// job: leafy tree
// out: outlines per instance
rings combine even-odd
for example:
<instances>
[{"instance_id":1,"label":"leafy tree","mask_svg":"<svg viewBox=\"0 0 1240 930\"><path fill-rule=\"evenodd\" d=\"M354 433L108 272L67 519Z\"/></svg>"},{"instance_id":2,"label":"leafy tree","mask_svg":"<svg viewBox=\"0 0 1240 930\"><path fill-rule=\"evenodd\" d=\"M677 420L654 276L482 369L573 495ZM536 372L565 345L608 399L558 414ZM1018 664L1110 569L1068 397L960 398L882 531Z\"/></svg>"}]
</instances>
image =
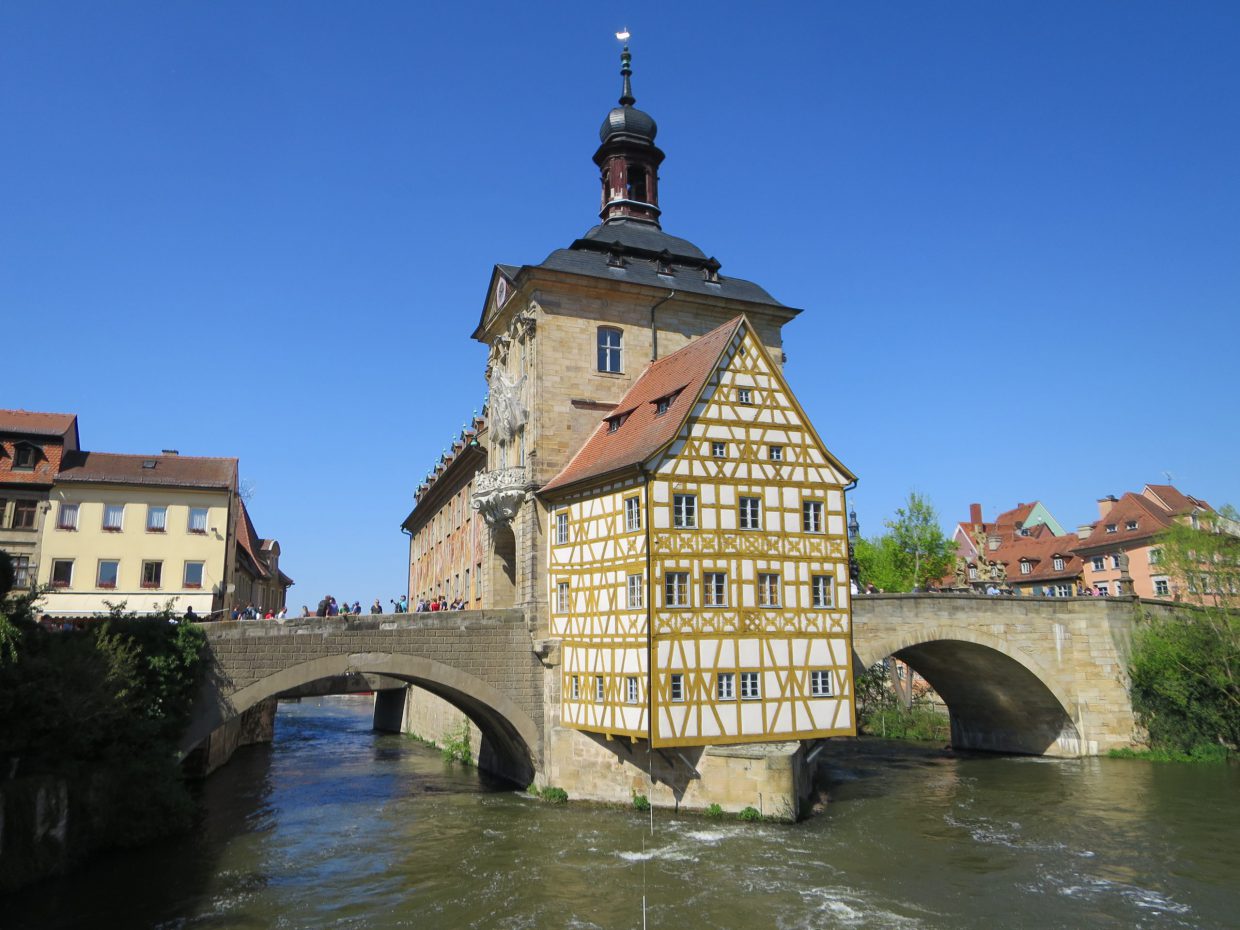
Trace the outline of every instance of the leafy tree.
<instances>
[{"instance_id":1,"label":"leafy tree","mask_svg":"<svg viewBox=\"0 0 1240 930\"><path fill-rule=\"evenodd\" d=\"M1135 631L1130 669L1132 701L1155 749L1173 749L1187 752L1209 745L1240 749L1240 521L1234 508L1226 507L1220 511L1197 515L1196 523L1177 524L1160 536L1157 547L1160 561L1182 595L1198 608L1181 616L1159 619L1142 613Z\"/></svg>"},{"instance_id":2,"label":"leafy tree","mask_svg":"<svg viewBox=\"0 0 1240 930\"><path fill-rule=\"evenodd\" d=\"M903 557L893 537L888 534L865 539L859 539L853 548L858 564L862 583L871 584L885 592L908 591L912 586L911 579L902 568Z\"/></svg>"},{"instance_id":3,"label":"leafy tree","mask_svg":"<svg viewBox=\"0 0 1240 930\"><path fill-rule=\"evenodd\" d=\"M885 522L898 550L903 556L903 566L912 581L912 587L924 587L928 581L942 577L952 565L955 553L954 543L946 537L939 525L936 511L928 499L914 491L910 491L906 506L897 509L895 519Z\"/></svg>"}]
</instances>

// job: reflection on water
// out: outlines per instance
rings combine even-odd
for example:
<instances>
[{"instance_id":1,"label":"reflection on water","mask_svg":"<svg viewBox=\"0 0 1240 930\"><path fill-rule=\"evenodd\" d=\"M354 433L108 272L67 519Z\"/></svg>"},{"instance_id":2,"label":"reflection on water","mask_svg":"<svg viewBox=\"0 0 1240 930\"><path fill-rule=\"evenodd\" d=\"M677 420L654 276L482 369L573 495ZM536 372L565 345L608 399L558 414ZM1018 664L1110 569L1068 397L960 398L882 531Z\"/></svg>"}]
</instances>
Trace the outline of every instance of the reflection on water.
<instances>
[{"instance_id":1,"label":"reflection on water","mask_svg":"<svg viewBox=\"0 0 1240 930\"><path fill-rule=\"evenodd\" d=\"M1235 767L1173 766L1114 760L1056 760L970 756L896 743L837 741L827 750L828 812L798 826L742 824L655 811L653 836L648 815L582 805L550 806L503 790L405 738L371 733L369 704L359 699L331 698L281 706L275 745L245 750L200 788L203 812L195 833L151 849L111 854L68 879L46 883L3 902L2 930L72 928L189 930L235 928L640 928L645 894L648 927L811 928L840 927L1232 927L1240 925L1240 855L1234 838L1240 825L1240 771Z\"/></svg>"}]
</instances>

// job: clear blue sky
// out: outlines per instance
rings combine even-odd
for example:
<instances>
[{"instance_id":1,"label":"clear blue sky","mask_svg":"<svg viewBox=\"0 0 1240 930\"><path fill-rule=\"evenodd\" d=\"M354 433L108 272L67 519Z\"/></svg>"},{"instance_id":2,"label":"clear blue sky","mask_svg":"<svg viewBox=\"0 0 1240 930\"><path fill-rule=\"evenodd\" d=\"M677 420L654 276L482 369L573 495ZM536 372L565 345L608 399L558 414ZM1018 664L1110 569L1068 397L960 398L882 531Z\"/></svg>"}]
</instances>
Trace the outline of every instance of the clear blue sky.
<instances>
[{"instance_id":1,"label":"clear blue sky","mask_svg":"<svg viewBox=\"0 0 1240 930\"><path fill-rule=\"evenodd\" d=\"M537 263L597 221L596 130L618 94L616 29L631 28L637 99L660 123L664 225L804 313L786 329L789 379L831 449L862 479L853 499L866 533L875 532L912 488L929 496L948 527L979 500L988 513L1040 498L1066 526L1093 518L1096 498L1165 479L1213 502L1240 502L1235 360L1240 306L1240 3L1020 2L498 4L262 2L5 2L0 7L0 179L0 343L5 361L0 406L77 413L86 448L137 453L167 449L240 458L259 532L280 538L296 606L329 592L365 602L404 591L407 542L399 530L418 480L483 397L484 349L470 340L493 262Z\"/></svg>"}]
</instances>

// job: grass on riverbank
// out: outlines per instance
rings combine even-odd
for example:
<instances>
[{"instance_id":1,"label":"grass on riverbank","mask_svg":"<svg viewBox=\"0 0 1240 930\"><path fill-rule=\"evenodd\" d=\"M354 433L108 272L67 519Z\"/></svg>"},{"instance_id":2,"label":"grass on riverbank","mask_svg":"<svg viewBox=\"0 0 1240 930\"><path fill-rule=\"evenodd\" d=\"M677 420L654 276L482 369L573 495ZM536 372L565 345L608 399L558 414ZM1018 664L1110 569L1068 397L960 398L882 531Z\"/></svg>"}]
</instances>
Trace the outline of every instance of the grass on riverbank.
<instances>
[{"instance_id":1,"label":"grass on riverbank","mask_svg":"<svg viewBox=\"0 0 1240 930\"><path fill-rule=\"evenodd\" d=\"M950 718L929 706L915 704L909 708L887 705L874 708L864 713L860 719L860 731L865 734L890 739L932 741L950 740Z\"/></svg>"},{"instance_id":2,"label":"grass on riverbank","mask_svg":"<svg viewBox=\"0 0 1240 930\"><path fill-rule=\"evenodd\" d=\"M1172 749L1136 749L1126 748L1109 750L1108 758L1135 759L1158 762L1199 763L1226 763L1233 757L1224 746L1213 744L1207 744L1194 747L1188 751Z\"/></svg>"}]
</instances>

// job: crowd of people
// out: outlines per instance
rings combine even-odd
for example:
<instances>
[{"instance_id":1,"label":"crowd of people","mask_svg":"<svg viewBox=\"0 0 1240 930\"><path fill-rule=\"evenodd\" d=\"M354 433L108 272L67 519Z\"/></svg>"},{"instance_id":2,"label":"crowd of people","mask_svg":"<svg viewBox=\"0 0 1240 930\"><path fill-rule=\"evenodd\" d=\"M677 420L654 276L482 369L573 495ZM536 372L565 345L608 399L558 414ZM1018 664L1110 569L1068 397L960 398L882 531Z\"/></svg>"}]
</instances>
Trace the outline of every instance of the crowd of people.
<instances>
[{"instance_id":1,"label":"crowd of people","mask_svg":"<svg viewBox=\"0 0 1240 930\"><path fill-rule=\"evenodd\" d=\"M235 604L229 613L229 619L234 621L243 620L275 619L280 620L287 618L287 607L282 607L277 610L271 607L264 609L257 608L250 602L244 607ZM192 607L187 610L185 619L190 620L199 619L193 614Z\"/></svg>"}]
</instances>

